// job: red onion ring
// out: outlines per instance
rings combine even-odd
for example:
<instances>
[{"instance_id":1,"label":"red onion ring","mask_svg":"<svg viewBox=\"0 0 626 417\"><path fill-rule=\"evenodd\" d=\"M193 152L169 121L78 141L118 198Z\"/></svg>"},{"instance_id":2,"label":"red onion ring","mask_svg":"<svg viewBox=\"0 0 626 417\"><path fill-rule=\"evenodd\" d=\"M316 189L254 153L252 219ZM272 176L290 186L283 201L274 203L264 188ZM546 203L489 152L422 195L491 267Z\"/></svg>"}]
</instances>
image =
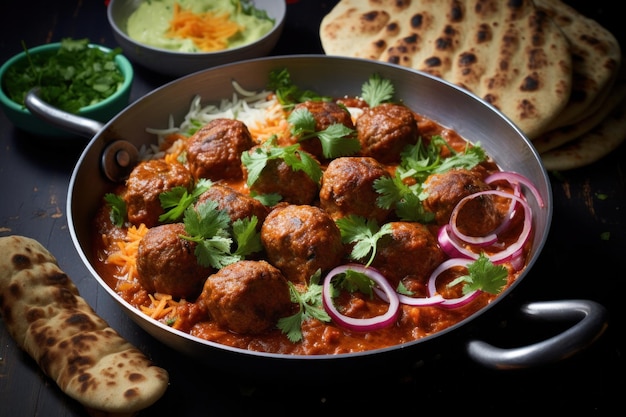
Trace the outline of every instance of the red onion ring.
<instances>
[{"instance_id":1,"label":"red onion ring","mask_svg":"<svg viewBox=\"0 0 626 417\"><path fill-rule=\"evenodd\" d=\"M516 256L520 255L523 248L528 240L532 226L532 213L529 204L521 197L507 192L496 190L487 190L472 194L463 198L458 204L464 204L464 200L476 198L482 195L491 194L514 200L519 205L524 209L524 217L523 228L517 240L502 251L489 255L485 254L495 264L503 263L509 261ZM451 234L452 227L448 224L440 228L438 234L438 239L440 246L445 253L452 258L461 257L473 259L477 259L479 255L476 253L466 248L456 235Z\"/></svg>"},{"instance_id":2,"label":"red onion ring","mask_svg":"<svg viewBox=\"0 0 626 417\"><path fill-rule=\"evenodd\" d=\"M422 297L413 297L398 293L397 294L400 303L402 304L421 307L434 306L441 304L445 300L442 295L437 294L432 296ZM379 297L384 300L388 302L388 298L386 297L386 293L380 289L375 287L374 290Z\"/></svg>"},{"instance_id":3,"label":"red onion ring","mask_svg":"<svg viewBox=\"0 0 626 417\"><path fill-rule=\"evenodd\" d=\"M428 288L429 296L432 297L438 295L436 287L436 282L439 276L445 271L455 266L465 267L474 261L473 259L461 258L452 258L445 261L437 267L429 277ZM457 308L466 305L475 299L482 292L479 290L476 290L457 298L446 299L437 306L448 308Z\"/></svg>"},{"instance_id":4,"label":"red onion ring","mask_svg":"<svg viewBox=\"0 0 626 417\"><path fill-rule=\"evenodd\" d=\"M496 181L500 180L504 180L508 182L513 185L516 184L521 184L528 188L534 196L540 208L545 206L544 201L538 189L529 179L522 175L518 173L510 171L499 171L489 175L484 181L485 183L490 184Z\"/></svg>"},{"instance_id":5,"label":"red onion ring","mask_svg":"<svg viewBox=\"0 0 626 417\"><path fill-rule=\"evenodd\" d=\"M393 324L397 319L399 312L399 299L395 290L393 289L384 276L374 269L358 264L348 264L339 266L330 271L324 280L322 294L323 304L330 317L339 325L353 331L372 331L387 327ZM346 272L347 270L351 270L362 273L366 275L375 282L378 287L386 296L385 300L389 302L389 306L386 313L372 318L353 318L345 315L338 311L333 302L331 284L332 278L339 274Z\"/></svg>"}]
</instances>

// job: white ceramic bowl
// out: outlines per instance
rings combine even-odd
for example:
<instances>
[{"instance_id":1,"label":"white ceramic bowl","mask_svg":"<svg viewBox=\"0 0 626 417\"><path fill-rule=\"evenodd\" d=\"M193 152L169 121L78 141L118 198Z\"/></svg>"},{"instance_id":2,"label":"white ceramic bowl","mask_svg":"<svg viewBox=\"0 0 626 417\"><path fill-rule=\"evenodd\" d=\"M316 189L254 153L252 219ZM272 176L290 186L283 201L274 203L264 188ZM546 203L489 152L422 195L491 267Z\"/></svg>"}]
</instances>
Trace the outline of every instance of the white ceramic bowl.
<instances>
[{"instance_id":1,"label":"white ceramic bowl","mask_svg":"<svg viewBox=\"0 0 626 417\"><path fill-rule=\"evenodd\" d=\"M282 32L286 13L286 5L284 0L255 0L255 7L267 11L268 16L275 20L275 24L271 31L256 41L242 46L217 52L180 52L154 47L138 42L129 36L127 30L127 24L129 17L139 6L143 0L111 0L108 9L108 19L113 31L114 36L126 55L131 61L163 75L178 77L216 66L242 60L264 56L269 54L276 44Z\"/></svg>"}]
</instances>

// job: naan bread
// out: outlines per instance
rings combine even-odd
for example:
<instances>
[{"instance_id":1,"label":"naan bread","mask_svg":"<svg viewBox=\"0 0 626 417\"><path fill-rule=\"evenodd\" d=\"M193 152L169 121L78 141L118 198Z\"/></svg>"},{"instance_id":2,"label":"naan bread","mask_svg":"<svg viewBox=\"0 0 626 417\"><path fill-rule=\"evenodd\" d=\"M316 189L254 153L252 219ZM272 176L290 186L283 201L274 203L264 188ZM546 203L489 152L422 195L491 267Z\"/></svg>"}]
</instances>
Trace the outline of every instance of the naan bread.
<instances>
[{"instance_id":1,"label":"naan bread","mask_svg":"<svg viewBox=\"0 0 626 417\"><path fill-rule=\"evenodd\" d=\"M614 150L623 143L626 138L626 100L623 100L603 121L587 133L572 141L562 146L540 154L542 160L546 170L550 170L563 171L583 167L599 160Z\"/></svg>"},{"instance_id":2,"label":"naan bread","mask_svg":"<svg viewBox=\"0 0 626 417\"><path fill-rule=\"evenodd\" d=\"M568 39L554 21L531 1L506 2L498 0L475 0L462 2L457 0L341 0L321 21L320 38L325 54L359 57L385 61L427 72L467 89L498 108L523 130L530 139L545 131L567 105L572 88L572 56Z\"/></svg>"},{"instance_id":3,"label":"naan bread","mask_svg":"<svg viewBox=\"0 0 626 417\"><path fill-rule=\"evenodd\" d=\"M573 84L568 104L547 129L550 130L576 123L590 116L603 106L604 101L610 92L617 76L621 61L621 51L619 43L612 33L595 21L586 17L573 8L558 0L534 0L536 5L550 16L562 30L571 45L573 72Z\"/></svg>"},{"instance_id":4,"label":"naan bread","mask_svg":"<svg viewBox=\"0 0 626 417\"><path fill-rule=\"evenodd\" d=\"M617 81L612 87L610 93L599 108L592 114L576 122L569 125L556 128L534 139L532 142L538 152L543 153L561 146L582 136L606 119L609 115L626 97L626 69L621 71Z\"/></svg>"},{"instance_id":5,"label":"naan bread","mask_svg":"<svg viewBox=\"0 0 626 417\"><path fill-rule=\"evenodd\" d=\"M82 404L94 415L133 415L157 401L165 392L169 379L167 371L154 365L145 355L123 338L102 319L95 312L80 295L70 278L61 270L52 254L38 242L30 238L15 235L0 238L0 312L8 331L20 348L26 351L38 364L44 373L56 382L62 391Z\"/></svg>"}]
</instances>

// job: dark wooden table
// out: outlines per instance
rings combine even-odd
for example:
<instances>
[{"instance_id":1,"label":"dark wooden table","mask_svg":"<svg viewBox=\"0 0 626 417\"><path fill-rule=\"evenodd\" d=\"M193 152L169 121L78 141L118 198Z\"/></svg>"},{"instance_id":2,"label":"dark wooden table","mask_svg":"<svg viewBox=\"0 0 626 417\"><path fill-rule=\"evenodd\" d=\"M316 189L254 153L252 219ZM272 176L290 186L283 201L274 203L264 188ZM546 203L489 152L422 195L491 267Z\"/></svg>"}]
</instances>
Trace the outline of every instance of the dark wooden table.
<instances>
[{"instance_id":1,"label":"dark wooden table","mask_svg":"<svg viewBox=\"0 0 626 417\"><path fill-rule=\"evenodd\" d=\"M374 408L386 410L385 415L432 415L436 413L470 412L484 414L552 413L582 415L623 415L626 410L626 380L624 349L626 278L623 262L626 257L626 233L625 146L593 165L551 176L554 196L554 219L550 237L538 263L514 295L520 302L577 298L596 300L610 311L609 329L591 347L562 362L527 370L509 372L487 370L472 362L463 352L439 355L417 369L382 380L351 386L338 382L310 385L305 375L295 375L284 383L250 385L199 364L161 344L135 325L86 271L71 241L67 226L66 197L71 172L86 142L45 140L19 131L0 113L0 236L19 234L40 240L57 258L60 265L76 283L82 295L110 325L170 372L171 383L164 397L142 415L254 415L370 414ZM0 63L21 50L22 39L30 46L59 40L64 37L89 38L93 42L116 47L107 21L104 0L19 1L5 0L0 18ZM0 416L86 416L82 406L64 395L28 355L19 350L4 327L0 325ZM284 36L272 54L322 53L317 30L322 16L329 11L335 1L302 0L289 2ZM552 327L516 319L514 310L498 319L499 326L486 327L483 336L493 344L527 343L538 333L557 331ZM617 9L607 1L581 2L581 10L621 36L624 32ZM170 80L137 66L131 101ZM607 241L600 238L604 232L611 234Z\"/></svg>"}]
</instances>

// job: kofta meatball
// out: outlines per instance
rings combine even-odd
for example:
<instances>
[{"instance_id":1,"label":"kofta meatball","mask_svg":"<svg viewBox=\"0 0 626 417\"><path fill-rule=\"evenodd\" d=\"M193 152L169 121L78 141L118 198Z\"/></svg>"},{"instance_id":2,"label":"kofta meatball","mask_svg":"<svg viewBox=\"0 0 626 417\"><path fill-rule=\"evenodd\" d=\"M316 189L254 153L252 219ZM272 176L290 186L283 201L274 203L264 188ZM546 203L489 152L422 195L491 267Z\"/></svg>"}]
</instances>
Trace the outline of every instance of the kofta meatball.
<instances>
[{"instance_id":1,"label":"kofta meatball","mask_svg":"<svg viewBox=\"0 0 626 417\"><path fill-rule=\"evenodd\" d=\"M445 255L439 246L436 238L427 226L417 222L398 221L389 223L391 227L391 234L384 235L378 242L375 257L371 265L381 271L395 288L401 280L408 279L407 281L403 281L409 290L414 290L410 284L412 280L424 286L430 275L439 264L445 259Z\"/></svg>"},{"instance_id":2,"label":"kofta meatball","mask_svg":"<svg viewBox=\"0 0 626 417\"><path fill-rule=\"evenodd\" d=\"M335 102L331 101L307 101L299 103L294 107L294 111L301 109L305 109L309 111L315 120L315 132L322 131L335 124L342 124L350 129L354 129L354 126L351 115L346 108L341 106ZM301 148L314 156L320 161L324 161L326 158L324 155L320 140L316 137L312 137L300 142ZM342 138L338 138L335 140L342 140Z\"/></svg>"},{"instance_id":3,"label":"kofta meatball","mask_svg":"<svg viewBox=\"0 0 626 417\"><path fill-rule=\"evenodd\" d=\"M186 235L185 228L182 223L175 223L156 226L150 229L139 243L136 263L139 281L144 288L150 293L158 292L171 295L175 298L194 299L199 295L206 279L214 270L209 267L205 267L199 264L195 254L196 243L179 236Z\"/></svg>"},{"instance_id":4,"label":"kofta meatball","mask_svg":"<svg viewBox=\"0 0 626 417\"><path fill-rule=\"evenodd\" d=\"M290 299L290 291L287 281L278 269L265 261L258 261L242 260L222 268L206 280L199 301L204 304L212 320L222 327L239 334L258 334L275 327L279 318L286 317L292 314L293 305Z\"/></svg>"},{"instance_id":5,"label":"kofta meatball","mask_svg":"<svg viewBox=\"0 0 626 417\"><path fill-rule=\"evenodd\" d=\"M268 160L257 180L249 186L249 190L259 195L270 194L277 194L281 196L281 201L298 205L312 204L317 199L319 191L319 185L305 171L293 169L281 158ZM247 179L247 170L244 169L244 175ZM249 152L255 152L255 147Z\"/></svg>"},{"instance_id":6,"label":"kofta meatball","mask_svg":"<svg viewBox=\"0 0 626 417\"><path fill-rule=\"evenodd\" d=\"M192 174L196 179L203 178L214 180L225 179L241 179L243 175L241 160L241 154L256 145L246 125L239 120L220 118L211 121L201 128L186 141L187 158Z\"/></svg>"},{"instance_id":7,"label":"kofta meatball","mask_svg":"<svg viewBox=\"0 0 626 417\"><path fill-rule=\"evenodd\" d=\"M308 283L311 276L319 269L326 272L340 263L344 255L344 247L342 243L340 230L330 216L323 210L316 206L302 205L288 205L275 209L269 213L261 229L261 241L266 251L269 262L281 270L287 279L295 283Z\"/></svg>"},{"instance_id":8,"label":"kofta meatball","mask_svg":"<svg viewBox=\"0 0 626 417\"><path fill-rule=\"evenodd\" d=\"M407 145L416 144L418 137L418 128L416 119L412 111L408 107L398 104L384 103L377 106L365 109L357 119L355 125L361 146L360 155L372 157L383 163L396 163L400 161L400 154Z\"/></svg>"},{"instance_id":9,"label":"kofta meatball","mask_svg":"<svg viewBox=\"0 0 626 417\"><path fill-rule=\"evenodd\" d=\"M200 195L196 203L196 206L204 203L209 200L216 202L218 209L226 211L232 221L248 218L257 217L259 230L261 225L268 213L269 209L258 200L246 194L240 192L229 186L218 183L213 183L209 189Z\"/></svg>"},{"instance_id":10,"label":"kofta meatball","mask_svg":"<svg viewBox=\"0 0 626 417\"><path fill-rule=\"evenodd\" d=\"M180 163L169 163L161 159L141 161L131 172L126 182L127 188L123 197L127 207L127 217L132 224L137 225L144 223L148 228L159 224L159 216L164 213L159 197L161 193L171 190L176 187L183 187L190 190L194 182L190 171Z\"/></svg>"},{"instance_id":11,"label":"kofta meatball","mask_svg":"<svg viewBox=\"0 0 626 417\"><path fill-rule=\"evenodd\" d=\"M491 189L490 185L484 183L480 174L466 169L454 169L443 173L430 175L424 183L424 190L428 197L422 202L425 209L435 214L435 221L440 225L448 224L452 212L460 200L469 195ZM462 233L472 236L481 236L487 234L493 230L501 223L503 214L498 209L493 196L488 195L473 199L465 203L457 218L457 225Z\"/></svg>"},{"instance_id":12,"label":"kofta meatball","mask_svg":"<svg viewBox=\"0 0 626 417\"><path fill-rule=\"evenodd\" d=\"M320 200L320 206L335 220L351 214L375 220L381 225L392 210L379 207L376 202L379 196L374 187L374 182L381 178L389 178L390 176L384 165L380 164L376 159L368 157L341 157L333 160L329 163L322 177L319 196Z\"/></svg>"}]
</instances>

